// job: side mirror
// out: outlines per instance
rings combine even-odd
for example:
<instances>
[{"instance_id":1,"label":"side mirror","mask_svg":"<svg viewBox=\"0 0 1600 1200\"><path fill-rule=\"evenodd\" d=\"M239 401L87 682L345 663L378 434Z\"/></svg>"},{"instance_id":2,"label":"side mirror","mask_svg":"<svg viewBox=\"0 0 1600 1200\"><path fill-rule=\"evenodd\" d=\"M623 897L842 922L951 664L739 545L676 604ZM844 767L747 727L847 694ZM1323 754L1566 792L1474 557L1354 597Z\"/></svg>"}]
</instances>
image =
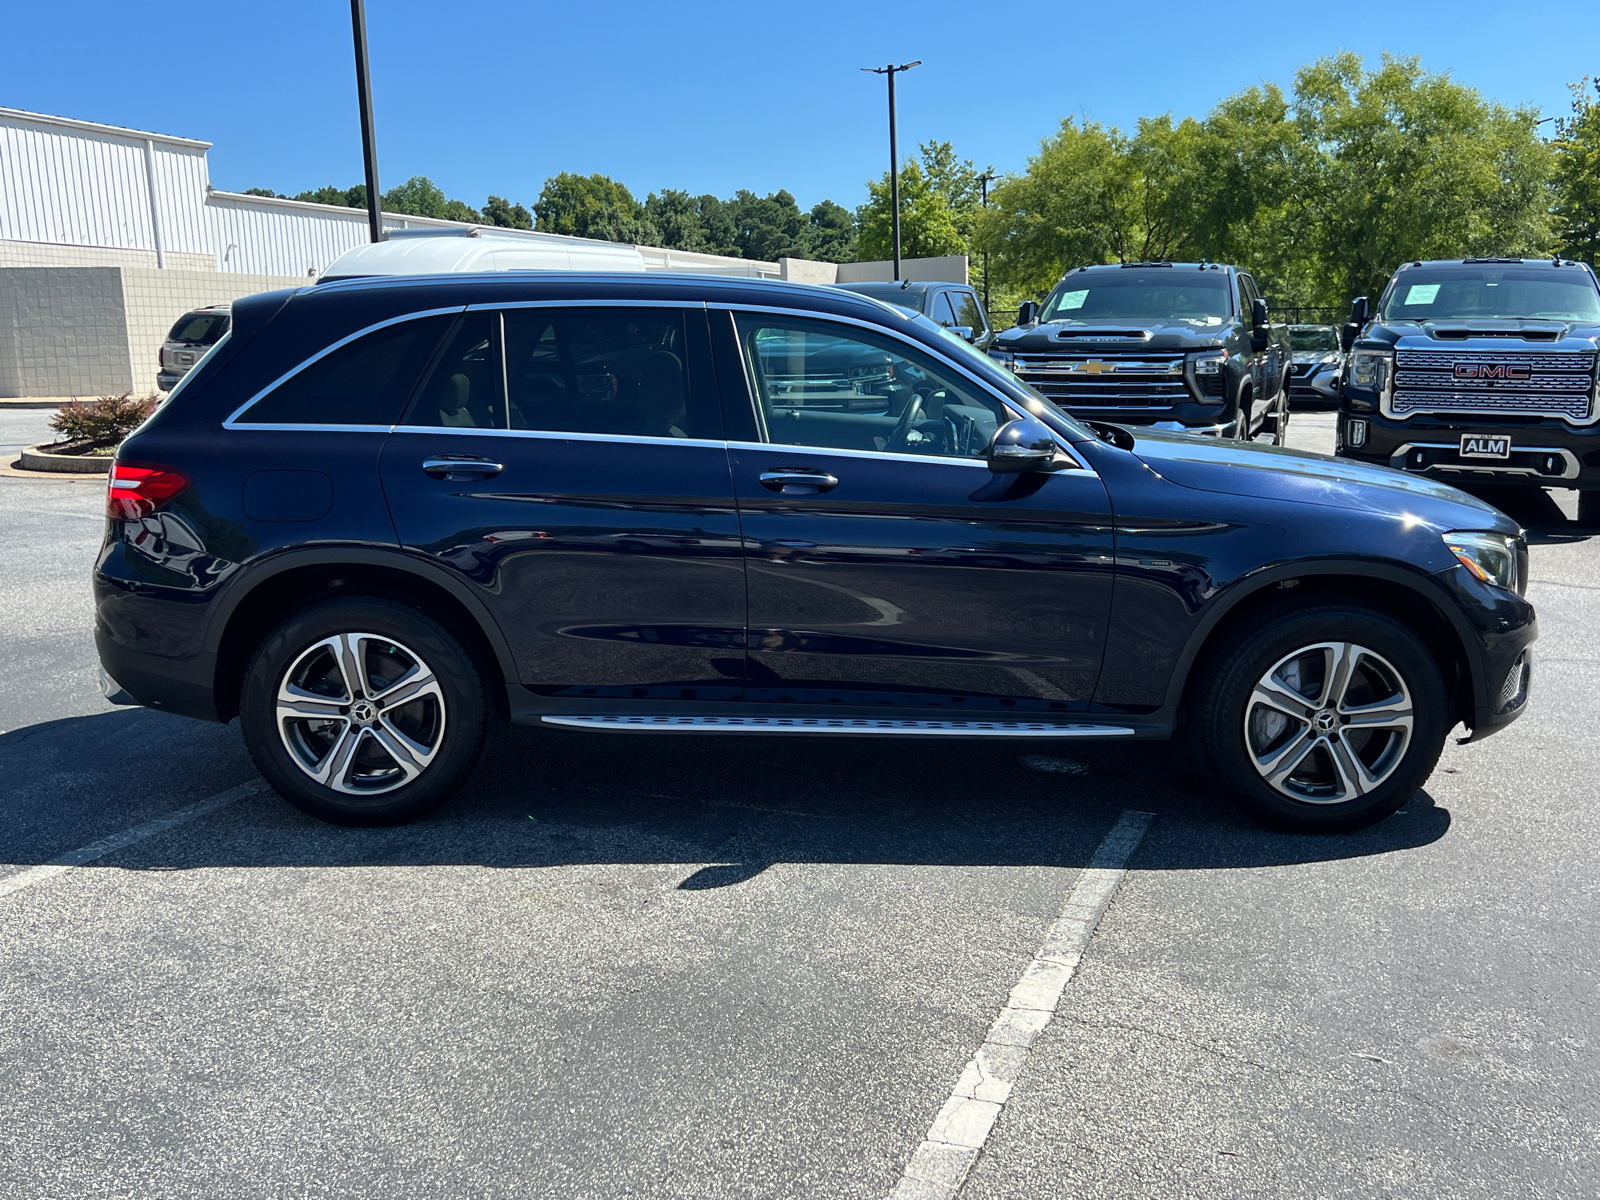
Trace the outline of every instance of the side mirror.
<instances>
[{"instance_id":1,"label":"side mirror","mask_svg":"<svg viewBox=\"0 0 1600 1200\"><path fill-rule=\"evenodd\" d=\"M1261 330L1269 327L1269 312L1265 299L1257 298L1251 302L1251 325L1253 330Z\"/></svg>"},{"instance_id":2,"label":"side mirror","mask_svg":"<svg viewBox=\"0 0 1600 1200\"><path fill-rule=\"evenodd\" d=\"M1039 305L1033 301L1023 301L1019 307L1018 318L1018 325L1032 325L1038 321Z\"/></svg>"},{"instance_id":3,"label":"side mirror","mask_svg":"<svg viewBox=\"0 0 1600 1200\"><path fill-rule=\"evenodd\" d=\"M1007 423L997 431L987 453L988 468L996 474L1048 471L1053 467L1059 450L1056 439L1048 427L1034 417L1023 417Z\"/></svg>"},{"instance_id":4,"label":"side mirror","mask_svg":"<svg viewBox=\"0 0 1600 1200\"><path fill-rule=\"evenodd\" d=\"M1369 318L1370 312L1369 298L1365 296L1359 296L1352 302L1351 317L1351 322L1358 326L1366 323Z\"/></svg>"},{"instance_id":5,"label":"side mirror","mask_svg":"<svg viewBox=\"0 0 1600 1200\"><path fill-rule=\"evenodd\" d=\"M954 325L947 327L949 332L969 342L974 341L974 332L971 326Z\"/></svg>"}]
</instances>

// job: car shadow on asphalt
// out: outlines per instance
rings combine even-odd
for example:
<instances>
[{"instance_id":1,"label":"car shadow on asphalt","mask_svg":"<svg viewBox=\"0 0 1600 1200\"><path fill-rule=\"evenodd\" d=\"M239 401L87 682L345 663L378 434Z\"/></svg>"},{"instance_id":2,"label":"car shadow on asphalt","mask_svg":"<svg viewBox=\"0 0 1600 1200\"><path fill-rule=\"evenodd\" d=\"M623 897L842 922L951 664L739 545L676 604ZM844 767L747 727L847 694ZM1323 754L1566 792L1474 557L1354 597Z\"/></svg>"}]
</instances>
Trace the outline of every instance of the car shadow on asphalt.
<instances>
[{"instance_id":1,"label":"car shadow on asphalt","mask_svg":"<svg viewBox=\"0 0 1600 1200\"><path fill-rule=\"evenodd\" d=\"M1583 542L1600 535L1600 529L1581 525L1571 518L1549 490L1471 485L1463 489L1480 499L1493 505L1524 527L1529 543L1533 545Z\"/></svg>"},{"instance_id":2,"label":"car shadow on asphalt","mask_svg":"<svg viewBox=\"0 0 1600 1200\"><path fill-rule=\"evenodd\" d=\"M1261 827L1200 781L1180 748L1169 743L1034 743L596 734L507 727L494 733L483 763L462 792L436 814L409 826L369 829L338 828L304 816L270 791L102 859L98 865L128 869L472 865L496 868L610 864L703 864L678 886L689 891L738 885L778 862L968 866L1083 866L1123 809L1154 812L1158 822L1136 865L1147 870L1251 868L1372 856L1427 846L1445 836L1452 818L1423 791L1394 817L1366 829L1341 835L1298 835ZM198 744L184 733L206 727L163 716L159 739L140 767L148 788L158 779L163 755L177 765L192 753L226 756L236 773L238 760L228 738ZM29 739L36 753L57 740L83 746L85 738L115 739L115 727L141 718L127 711L48 723ZM85 809L29 861L41 861L118 830ZM7 808L0 822L24 820L27 815ZM127 786L119 771L104 786Z\"/></svg>"}]
</instances>

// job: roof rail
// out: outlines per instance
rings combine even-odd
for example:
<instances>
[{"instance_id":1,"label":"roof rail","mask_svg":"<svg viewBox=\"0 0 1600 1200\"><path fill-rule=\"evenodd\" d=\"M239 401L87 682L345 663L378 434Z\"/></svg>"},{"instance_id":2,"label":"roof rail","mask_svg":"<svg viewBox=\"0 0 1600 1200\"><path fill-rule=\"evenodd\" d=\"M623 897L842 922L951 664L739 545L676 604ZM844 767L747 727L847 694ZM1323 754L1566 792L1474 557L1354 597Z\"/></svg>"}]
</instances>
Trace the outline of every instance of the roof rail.
<instances>
[{"instance_id":1,"label":"roof rail","mask_svg":"<svg viewBox=\"0 0 1600 1200\"><path fill-rule=\"evenodd\" d=\"M1526 261L1519 257L1471 257L1461 260L1465 264L1519 264Z\"/></svg>"},{"instance_id":2,"label":"roof rail","mask_svg":"<svg viewBox=\"0 0 1600 1200\"><path fill-rule=\"evenodd\" d=\"M1170 261L1139 261L1141 262L1123 263L1119 265L1125 268L1138 267L1167 267L1169 268L1175 265Z\"/></svg>"}]
</instances>

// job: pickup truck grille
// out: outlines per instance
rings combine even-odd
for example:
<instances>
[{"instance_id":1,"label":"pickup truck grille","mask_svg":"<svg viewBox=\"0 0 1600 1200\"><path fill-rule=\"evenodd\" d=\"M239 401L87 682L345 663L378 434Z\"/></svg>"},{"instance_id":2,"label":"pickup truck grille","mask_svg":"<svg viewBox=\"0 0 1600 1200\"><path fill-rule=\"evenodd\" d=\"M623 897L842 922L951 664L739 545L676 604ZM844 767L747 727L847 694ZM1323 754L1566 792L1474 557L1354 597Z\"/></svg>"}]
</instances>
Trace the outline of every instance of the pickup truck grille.
<instances>
[{"instance_id":1,"label":"pickup truck grille","mask_svg":"<svg viewBox=\"0 0 1600 1200\"><path fill-rule=\"evenodd\" d=\"M1097 354L1074 350L1017 353L1014 371L1048 398L1067 408L1165 408L1194 399L1186 383L1183 352L1119 351Z\"/></svg>"},{"instance_id":2,"label":"pickup truck grille","mask_svg":"<svg viewBox=\"0 0 1600 1200\"><path fill-rule=\"evenodd\" d=\"M1447 351L1402 349L1398 351L1393 394L1387 406L1392 415L1404 416L1416 413L1481 413L1560 417L1577 422L1591 417L1595 362L1595 352L1543 350L1523 352ZM1462 365L1477 369L1459 375Z\"/></svg>"}]
</instances>

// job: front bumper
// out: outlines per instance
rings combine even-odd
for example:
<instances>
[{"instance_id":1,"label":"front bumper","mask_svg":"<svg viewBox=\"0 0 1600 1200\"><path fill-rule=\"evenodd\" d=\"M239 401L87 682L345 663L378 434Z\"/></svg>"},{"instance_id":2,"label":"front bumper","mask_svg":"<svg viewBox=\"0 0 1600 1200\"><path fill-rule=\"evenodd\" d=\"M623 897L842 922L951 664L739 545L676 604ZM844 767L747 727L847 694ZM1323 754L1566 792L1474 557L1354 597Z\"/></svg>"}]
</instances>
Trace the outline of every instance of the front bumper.
<instances>
[{"instance_id":1,"label":"front bumper","mask_svg":"<svg viewBox=\"0 0 1600 1200\"><path fill-rule=\"evenodd\" d=\"M1478 422L1469 417L1418 416L1406 421L1394 421L1372 410L1352 411L1347 408L1339 414L1336 438L1336 454L1353 460L1385 466L1458 484L1472 483L1600 490L1600 427L1576 428L1554 418L1515 423ZM1512 451L1507 459L1463 458L1459 451L1462 436L1510 437ZM1350 422L1365 422L1367 432L1362 446L1351 446Z\"/></svg>"}]
</instances>

